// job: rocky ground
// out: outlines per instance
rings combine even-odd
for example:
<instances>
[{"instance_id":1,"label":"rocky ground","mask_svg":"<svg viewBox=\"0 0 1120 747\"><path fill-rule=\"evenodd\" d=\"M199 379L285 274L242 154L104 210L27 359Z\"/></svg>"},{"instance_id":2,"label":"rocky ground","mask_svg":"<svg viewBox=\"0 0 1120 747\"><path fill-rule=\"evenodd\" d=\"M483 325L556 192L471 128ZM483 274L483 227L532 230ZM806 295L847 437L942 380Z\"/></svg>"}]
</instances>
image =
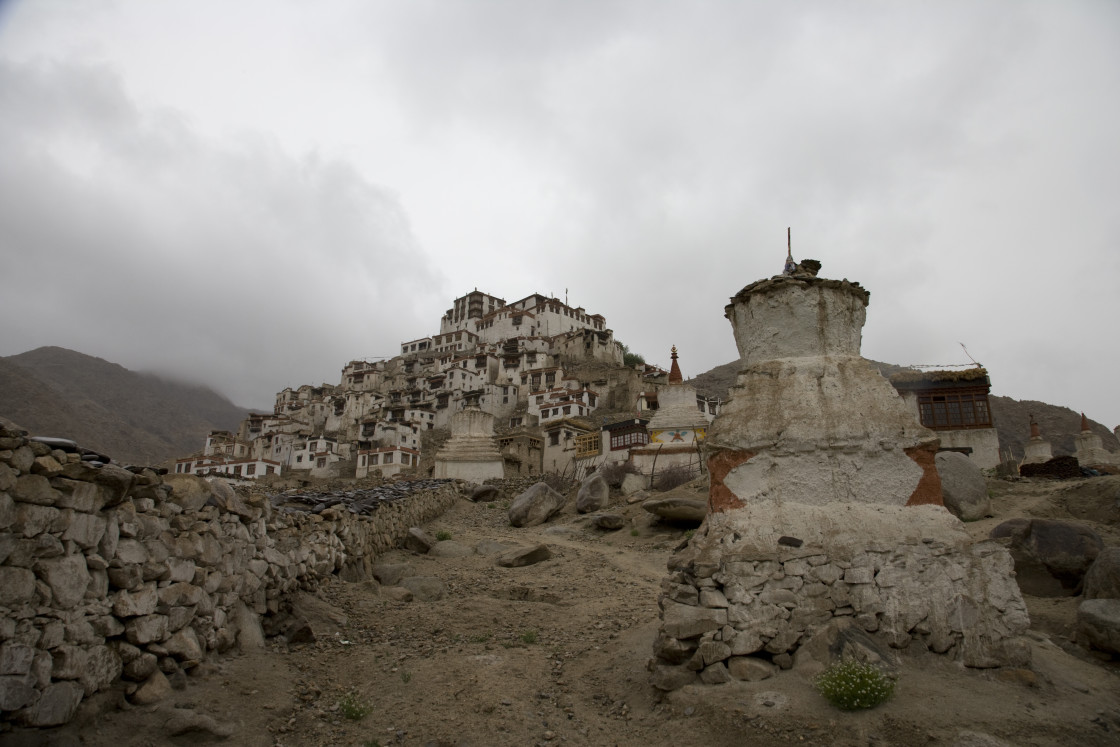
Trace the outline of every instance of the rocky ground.
<instances>
[{"instance_id":1,"label":"rocky ground","mask_svg":"<svg viewBox=\"0 0 1120 747\"><path fill-rule=\"evenodd\" d=\"M333 581L298 601L299 610L311 623L315 639L301 643L268 642L261 651L230 656L198 667L195 676L180 678L157 705L130 708L118 690L87 700L74 723L57 730L0 734L4 744L145 745L227 743L250 745L662 745L1120 745L1120 665L1079 649L1071 640L1078 598L1026 598L1032 617L1033 664L1029 670L970 670L925 652L906 652L894 699L874 709L855 713L836 711L814 691L809 676L796 667L763 681L688 688L663 696L648 685L646 667L658 622L657 597L667 558L686 537L686 528L659 523L637 505L619 497L611 508L626 516L626 527L612 533L594 528L571 508L544 526L520 529L508 525L508 499L476 504L463 500L425 530L450 540L439 545L441 557L396 551L378 559L387 573L412 577L412 592L375 581ZM994 517L967 525L980 538L1000 521L1017 516L1079 520L1095 528L1109 545L1120 545L1114 507L1105 500L1070 498L1069 486L1103 478L1068 481L991 481ZM547 543L552 559L521 568L498 567L496 559L506 548Z\"/></svg>"}]
</instances>

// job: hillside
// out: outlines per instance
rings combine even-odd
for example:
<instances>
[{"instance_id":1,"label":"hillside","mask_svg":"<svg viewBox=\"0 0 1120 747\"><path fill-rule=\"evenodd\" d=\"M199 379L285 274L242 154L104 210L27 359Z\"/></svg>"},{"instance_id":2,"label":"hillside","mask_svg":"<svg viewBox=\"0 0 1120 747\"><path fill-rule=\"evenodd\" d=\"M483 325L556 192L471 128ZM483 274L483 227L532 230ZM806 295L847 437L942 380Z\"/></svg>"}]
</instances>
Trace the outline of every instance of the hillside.
<instances>
[{"instance_id":1,"label":"hillside","mask_svg":"<svg viewBox=\"0 0 1120 747\"><path fill-rule=\"evenodd\" d=\"M236 429L246 411L206 387L179 383L148 374L137 373L102 359L58 347L45 347L0 359L0 415L35 434L72 438L85 447L101 451L124 463L155 464L201 449L208 431L215 429Z\"/></svg>"},{"instance_id":2,"label":"hillside","mask_svg":"<svg viewBox=\"0 0 1120 747\"><path fill-rule=\"evenodd\" d=\"M993 394L989 397L1001 449L1010 448L1015 458L1022 458L1025 444L1030 436L1029 419L1033 413L1044 437L1051 443L1054 456L1074 454L1075 448L1074 438L1080 433L1080 414L1069 408L1030 400L1021 401ZM730 387L734 384L739 365L739 361L732 361L700 374L688 382L703 396L727 398ZM1090 420L1092 431L1101 437L1104 447L1111 451L1120 451L1120 442L1106 426ZM872 361L886 377L904 369L900 366Z\"/></svg>"}]
</instances>

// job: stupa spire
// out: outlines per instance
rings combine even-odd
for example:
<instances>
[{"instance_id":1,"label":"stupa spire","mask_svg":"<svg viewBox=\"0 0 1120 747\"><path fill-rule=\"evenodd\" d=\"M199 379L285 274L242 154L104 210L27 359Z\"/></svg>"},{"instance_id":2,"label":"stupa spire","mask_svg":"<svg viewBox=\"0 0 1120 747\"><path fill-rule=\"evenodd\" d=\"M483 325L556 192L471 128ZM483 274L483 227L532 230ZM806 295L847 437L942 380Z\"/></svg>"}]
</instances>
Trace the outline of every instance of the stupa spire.
<instances>
[{"instance_id":1,"label":"stupa spire","mask_svg":"<svg viewBox=\"0 0 1120 747\"><path fill-rule=\"evenodd\" d=\"M1033 440L1041 440L1041 434L1040 429L1032 413L1030 416L1030 438Z\"/></svg>"},{"instance_id":2,"label":"stupa spire","mask_svg":"<svg viewBox=\"0 0 1120 747\"><path fill-rule=\"evenodd\" d=\"M787 256L784 267L783 272L784 275L791 275L796 270L797 264L792 257L791 231L790 227L787 227Z\"/></svg>"},{"instance_id":3,"label":"stupa spire","mask_svg":"<svg viewBox=\"0 0 1120 747\"><path fill-rule=\"evenodd\" d=\"M677 349L674 344L671 350L671 367L668 378L668 384L683 384L683 377L678 362L678 358Z\"/></svg>"},{"instance_id":4,"label":"stupa spire","mask_svg":"<svg viewBox=\"0 0 1120 747\"><path fill-rule=\"evenodd\" d=\"M1091 429L1087 417L1083 411L1081 414L1081 422L1080 429L1082 433L1089 432Z\"/></svg>"}]
</instances>

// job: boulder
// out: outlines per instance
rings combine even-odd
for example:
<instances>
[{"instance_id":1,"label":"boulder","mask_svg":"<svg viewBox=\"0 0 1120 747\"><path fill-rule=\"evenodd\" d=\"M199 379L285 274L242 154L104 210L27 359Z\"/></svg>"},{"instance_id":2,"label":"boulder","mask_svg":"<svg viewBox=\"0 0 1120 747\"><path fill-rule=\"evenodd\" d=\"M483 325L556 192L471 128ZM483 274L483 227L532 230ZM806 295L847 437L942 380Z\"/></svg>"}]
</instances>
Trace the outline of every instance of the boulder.
<instances>
[{"instance_id":1,"label":"boulder","mask_svg":"<svg viewBox=\"0 0 1120 747\"><path fill-rule=\"evenodd\" d=\"M859 627L847 616L833 619L800 646L795 655L795 662L799 669L803 669L810 673L822 671L831 664L844 660L851 660L875 666L887 674L897 674L900 664L899 659L886 644L880 642Z\"/></svg>"},{"instance_id":2,"label":"boulder","mask_svg":"<svg viewBox=\"0 0 1120 747\"><path fill-rule=\"evenodd\" d=\"M514 545L493 540L482 540L475 545L475 552L480 555L486 556L497 555L512 549Z\"/></svg>"},{"instance_id":3,"label":"boulder","mask_svg":"<svg viewBox=\"0 0 1120 747\"><path fill-rule=\"evenodd\" d=\"M236 727L231 723L219 722L212 717L189 709L176 708L164 724L163 730L169 736L195 735L199 741L224 740L232 736L236 731Z\"/></svg>"},{"instance_id":4,"label":"boulder","mask_svg":"<svg viewBox=\"0 0 1120 747\"><path fill-rule=\"evenodd\" d=\"M777 668L773 663L759 657L747 656L733 656L727 660L727 666L730 676L737 680L752 682L769 678L774 674Z\"/></svg>"},{"instance_id":5,"label":"boulder","mask_svg":"<svg viewBox=\"0 0 1120 747\"><path fill-rule=\"evenodd\" d=\"M707 515L708 505L707 501L697 498L670 495L665 497L648 500L642 503L643 509L663 519L700 524Z\"/></svg>"},{"instance_id":6,"label":"boulder","mask_svg":"<svg viewBox=\"0 0 1120 747\"><path fill-rule=\"evenodd\" d=\"M954 515L963 521L975 521L990 515L991 507L986 482L980 467L967 456L958 452L941 452L936 455L935 460L936 469L941 480L944 505Z\"/></svg>"},{"instance_id":7,"label":"boulder","mask_svg":"<svg viewBox=\"0 0 1120 747\"><path fill-rule=\"evenodd\" d=\"M381 584L385 586L396 586L409 570L409 565L401 563L380 563L373 566L372 572L375 579Z\"/></svg>"},{"instance_id":8,"label":"boulder","mask_svg":"<svg viewBox=\"0 0 1120 747\"><path fill-rule=\"evenodd\" d=\"M1116 655L1120 653L1120 599L1091 599L1083 601L1079 606L1077 613L1077 637L1090 647Z\"/></svg>"},{"instance_id":9,"label":"boulder","mask_svg":"<svg viewBox=\"0 0 1120 747\"><path fill-rule=\"evenodd\" d=\"M497 564L502 567L522 567L542 562L552 557L551 551L546 544L539 544L529 548L515 548L504 553L499 557Z\"/></svg>"},{"instance_id":10,"label":"boulder","mask_svg":"<svg viewBox=\"0 0 1120 747\"><path fill-rule=\"evenodd\" d=\"M156 703L168 696L173 690L170 682L161 670L157 668L137 689L130 698L130 702L134 705L147 705Z\"/></svg>"},{"instance_id":11,"label":"boulder","mask_svg":"<svg viewBox=\"0 0 1120 747\"><path fill-rule=\"evenodd\" d=\"M35 686L35 677L24 675L0 675L0 711L8 712L17 710L34 702L39 694Z\"/></svg>"},{"instance_id":12,"label":"boulder","mask_svg":"<svg viewBox=\"0 0 1120 747\"><path fill-rule=\"evenodd\" d=\"M474 554L474 548L453 540L438 541L428 550L428 555L435 557L452 558L457 558L466 557Z\"/></svg>"},{"instance_id":13,"label":"boulder","mask_svg":"<svg viewBox=\"0 0 1120 747\"><path fill-rule=\"evenodd\" d=\"M659 664L654 666L650 680L651 684L656 688L663 691L672 691L699 682L697 673L683 666L675 666Z\"/></svg>"},{"instance_id":14,"label":"boulder","mask_svg":"<svg viewBox=\"0 0 1120 747\"><path fill-rule=\"evenodd\" d=\"M208 481L210 494L208 500L218 506L220 510L246 518L253 518L253 511L245 503L232 486L223 480L216 478L212 478Z\"/></svg>"},{"instance_id":15,"label":"boulder","mask_svg":"<svg viewBox=\"0 0 1120 747\"><path fill-rule=\"evenodd\" d=\"M482 485L480 486L474 486L469 493L469 499L473 502L491 502L495 500L500 496L500 492L497 486L493 485Z\"/></svg>"},{"instance_id":16,"label":"boulder","mask_svg":"<svg viewBox=\"0 0 1120 747\"><path fill-rule=\"evenodd\" d=\"M631 473L626 473L622 479L620 489L623 495L629 496L643 490L648 489L648 481L645 476Z\"/></svg>"},{"instance_id":17,"label":"boulder","mask_svg":"<svg viewBox=\"0 0 1120 747\"><path fill-rule=\"evenodd\" d=\"M1027 519L1019 518L1004 522L994 528L989 535L994 539L1006 538L1015 564L1016 580L1024 593L1039 597L1069 596L1077 593L1086 572L1104 546L1099 534L1086 527L1072 522L1043 519Z\"/></svg>"},{"instance_id":18,"label":"boulder","mask_svg":"<svg viewBox=\"0 0 1120 747\"><path fill-rule=\"evenodd\" d=\"M211 485L203 478L195 475L179 474L169 474L164 477L164 484L170 486L172 491L169 500L178 505L186 512L192 512L197 511L205 505L211 494Z\"/></svg>"},{"instance_id":19,"label":"boulder","mask_svg":"<svg viewBox=\"0 0 1120 747\"><path fill-rule=\"evenodd\" d=\"M39 561L34 565L35 574L50 587L54 605L64 609L73 608L81 601L91 580L84 555L75 554L59 558Z\"/></svg>"},{"instance_id":20,"label":"boulder","mask_svg":"<svg viewBox=\"0 0 1120 747\"><path fill-rule=\"evenodd\" d=\"M576 509L578 513L589 513L601 510L609 504L609 487L605 479L597 472L582 480L577 494Z\"/></svg>"},{"instance_id":21,"label":"boulder","mask_svg":"<svg viewBox=\"0 0 1120 747\"><path fill-rule=\"evenodd\" d=\"M1111 599L1120 599L1120 547L1110 547L1101 551L1086 573L1083 582L1083 594L1086 599L1106 598Z\"/></svg>"},{"instance_id":22,"label":"boulder","mask_svg":"<svg viewBox=\"0 0 1120 747\"><path fill-rule=\"evenodd\" d=\"M29 707L18 713L17 718L23 724L34 727L47 727L56 726L66 723L72 719L84 694L82 686L75 682L66 681L54 683L45 688L37 701Z\"/></svg>"},{"instance_id":23,"label":"boulder","mask_svg":"<svg viewBox=\"0 0 1120 747\"><path fill-rule=\"evenodd\" d=\"M510 507L508 514L511 525L518 527L527 527L542 524L561 511L566 502L565 497L541 481L516 497Z\"/></svg>"},{"instance_id":24,"label":"boulder","mask_svg":"<svg viewBox=\"0 0 1120 747\"><path fill-rule=\"evenodd\" d=\"M620 529L625 525L625 518L619 514L608 513L596 515L593 519L593 525L597 528L612 531Z\"/></svg>"},{"instance_id":25,"label":"boulder","mask_svg":"<svg viewBox=\"0 0 1120 747\"><path fill-rule=\"evenodd\" d=\"M405 537L403 543L405 549L421 554L426 554L432 547L436 541L421 528L417 527L411 527Z\"/></svg>"}]
</instances>

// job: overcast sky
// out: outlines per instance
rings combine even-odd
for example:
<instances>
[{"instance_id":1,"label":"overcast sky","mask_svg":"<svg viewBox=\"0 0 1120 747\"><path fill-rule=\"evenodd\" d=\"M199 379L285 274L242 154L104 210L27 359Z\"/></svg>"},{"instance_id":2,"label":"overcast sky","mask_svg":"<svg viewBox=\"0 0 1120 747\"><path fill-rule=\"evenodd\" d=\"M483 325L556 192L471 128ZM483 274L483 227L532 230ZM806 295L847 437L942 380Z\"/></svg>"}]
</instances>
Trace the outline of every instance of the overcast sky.
<instances>
[{"instance_id":1,"label":"overcast sky","mask_svg":"<svg viewBox=\"0 0 1120 747\"><path fill-rule=\"evenodd\" d=\"M284 386L337 381L347 360L394 355L401 341L433 334L451 301L476 287L510 302L540 291L603 315L619 340L666 368L675 343L687 377L737 357L723 306L745 284L781 271L790 226L795 258L819 258L823 276L857 280L872 292L862 353L896 364L968 364L960 343L990 371L994 393L1070 406L1111 427L1120 423L1117 382L1120 261L1120 4L1112 0L915 2L561 1L18 0L0 3L0 261L0 356L56 344L125 365L207 383L246 407L267 407Z\"/></svg>"}]
</instances>

